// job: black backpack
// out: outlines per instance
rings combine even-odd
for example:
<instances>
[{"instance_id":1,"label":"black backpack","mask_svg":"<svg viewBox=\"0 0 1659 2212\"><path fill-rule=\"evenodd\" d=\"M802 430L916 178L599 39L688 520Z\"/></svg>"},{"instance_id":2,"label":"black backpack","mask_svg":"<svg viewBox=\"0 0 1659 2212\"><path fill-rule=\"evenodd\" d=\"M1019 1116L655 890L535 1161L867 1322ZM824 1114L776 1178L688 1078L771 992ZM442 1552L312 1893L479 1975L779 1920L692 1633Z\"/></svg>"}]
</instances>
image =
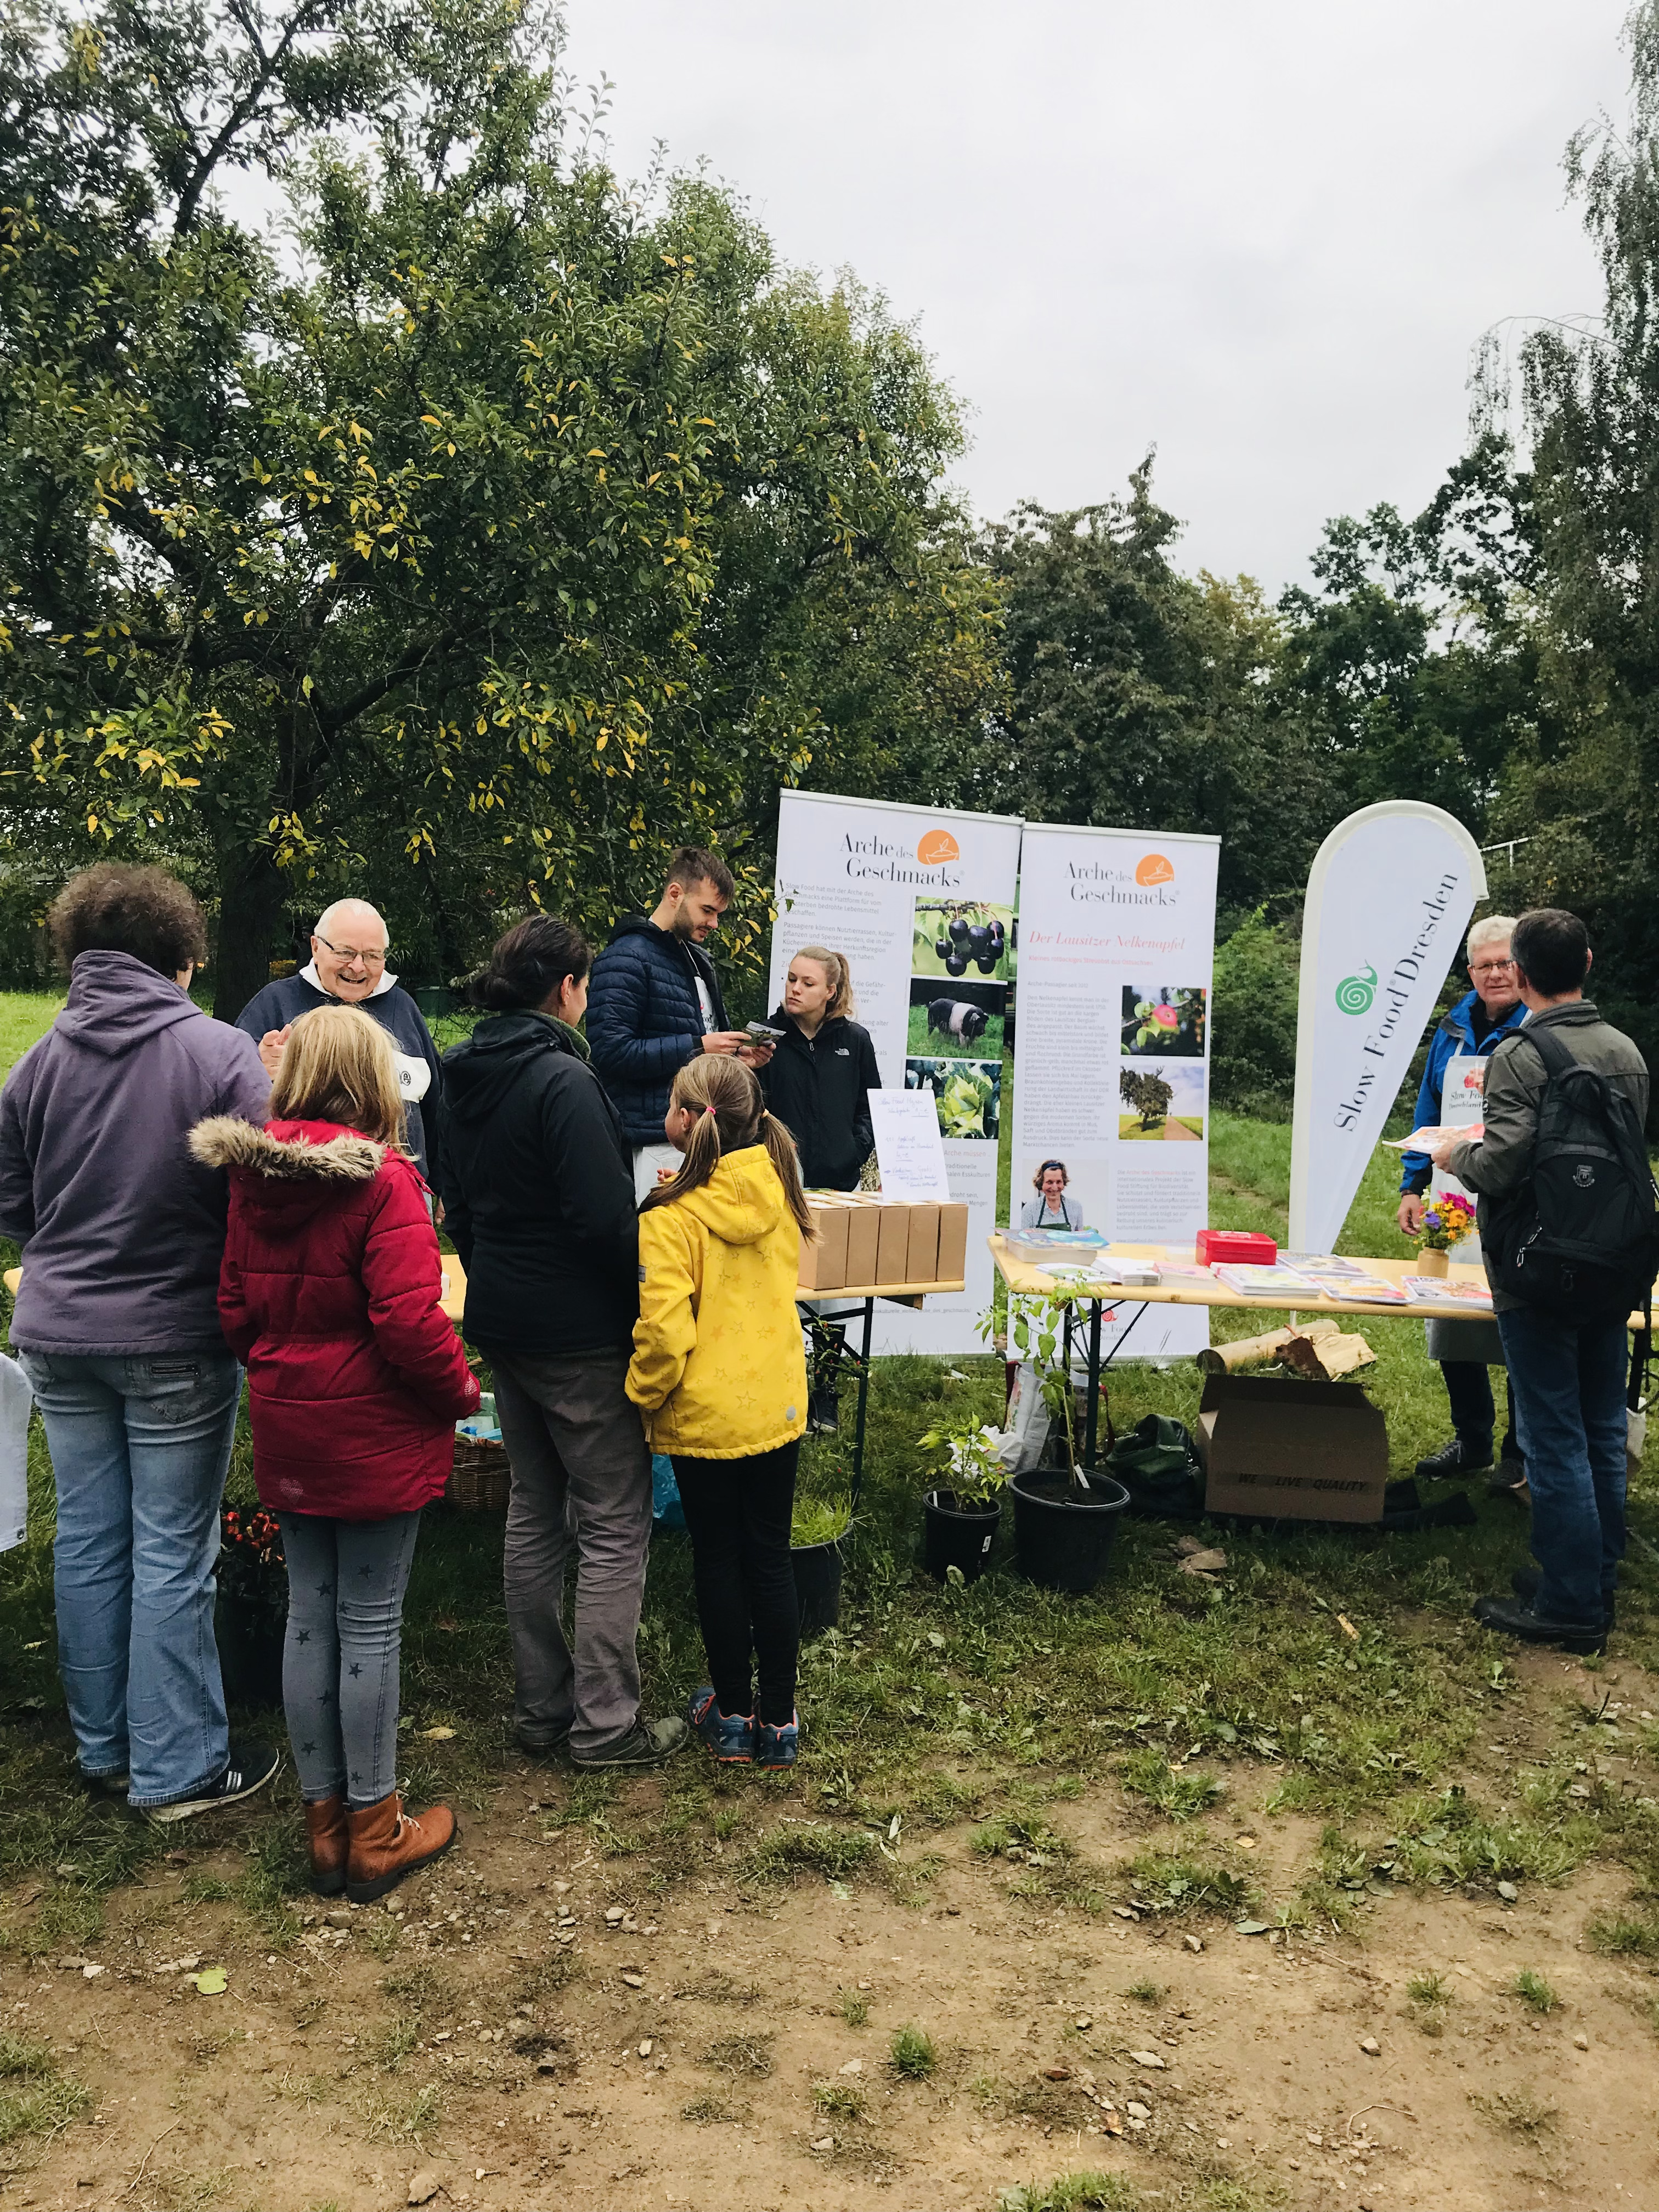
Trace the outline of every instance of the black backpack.
<instances>
[{"instance_id":1,"label":"black backpack","mask_svg":"<svg viewBox=\"0 0 1659 2212\"><path fill-rule=\"evenodd\" d=\"M1543 1061L1547 1080L1538 1101L1536 1133L1530 1176L1516 1193L1491 1205L1481 1241L1492 1286L1527 1304L1577 1318L1623 1315L1648 1305L1659 1260L1659 1201L1636 1108L1622 1088L1606 1075L1581 1065L1553 1030L1528 1028L1520 1034Z\"/></svg>"}]
</instances>

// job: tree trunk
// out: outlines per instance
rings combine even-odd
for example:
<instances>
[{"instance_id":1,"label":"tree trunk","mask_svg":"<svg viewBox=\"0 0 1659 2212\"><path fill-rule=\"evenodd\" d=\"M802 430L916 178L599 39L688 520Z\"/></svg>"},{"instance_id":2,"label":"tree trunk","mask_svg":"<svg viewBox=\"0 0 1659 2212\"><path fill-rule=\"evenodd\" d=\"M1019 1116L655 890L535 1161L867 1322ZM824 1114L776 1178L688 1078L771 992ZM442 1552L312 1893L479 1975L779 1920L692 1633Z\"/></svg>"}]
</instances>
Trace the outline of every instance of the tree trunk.
<instances>
[{"instance_id":1,"label":"tree trunk","mask_svg":"<svg viewBox=\"0 0 1659 2212\"><path fill-rule=\"evenodd\" d=\"M217 843L219 904L216 960L214 978L214 1017L232 1022L250 1000L269 981L272 944L282 919L288 886L267 848L247 848L222 837Z\"/></svg>"}]
</instances>

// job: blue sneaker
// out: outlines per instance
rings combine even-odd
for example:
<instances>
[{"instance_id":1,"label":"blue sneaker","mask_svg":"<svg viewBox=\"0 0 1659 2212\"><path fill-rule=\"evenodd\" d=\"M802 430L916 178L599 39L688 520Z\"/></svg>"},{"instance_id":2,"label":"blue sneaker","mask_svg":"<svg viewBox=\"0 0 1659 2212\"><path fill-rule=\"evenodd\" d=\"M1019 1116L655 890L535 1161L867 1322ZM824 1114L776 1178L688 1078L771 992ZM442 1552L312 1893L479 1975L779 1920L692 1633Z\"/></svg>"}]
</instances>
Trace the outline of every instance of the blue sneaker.
<instances>
[{"instance_id":1,"label":"blue sneaker","mask_svg":"<svg viewBox=\"0 0 1659 2212\"><path fill-rule=\"evenodd\" d=\"M726 1715L720 1710L713 1686L705 1685L694 1692L689 1705L688 1717L692 1728L716 1760L725 1763L750 1763L754 1750L755 1724L752 1716Z\"/></svg>"},{"instance_id":2,"label":"blue sneaker","mask_svg":"<svg viewBox=\"0 0 1659 2212\"><path fill-rule=\"evenodd\" d=\"M755 1725L751 1763L759 1767L774 1770L791 1767L797 1762L799 1731L798 1712L788 1723L777 1725L759 1722Z\"/></svg>"}]
</instances>

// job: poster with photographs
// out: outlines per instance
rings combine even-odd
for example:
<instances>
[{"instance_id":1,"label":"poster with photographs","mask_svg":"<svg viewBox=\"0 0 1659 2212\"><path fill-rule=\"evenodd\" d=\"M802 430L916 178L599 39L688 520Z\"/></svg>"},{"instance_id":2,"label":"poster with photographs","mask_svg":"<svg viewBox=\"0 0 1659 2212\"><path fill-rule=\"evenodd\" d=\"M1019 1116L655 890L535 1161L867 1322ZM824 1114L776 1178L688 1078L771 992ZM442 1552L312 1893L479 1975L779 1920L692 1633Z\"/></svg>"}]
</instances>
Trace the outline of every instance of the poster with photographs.
<instances>
[{"instance_id":1,"label":"poster with photographs","mask_svg":"<svg viewBox=\"0 0 1659 2212\"><path fill-rule=\"evenodd\" d=\"M1211 1023L1218 843L1213 838L1027 823L1023 847L1011 1212L1015 1224L1096 1227L1115 1240L1186 1248L1207 1219ZM1209 1341L1206 1310L1123 1304L1105 1333L1128 1358L1188 1356Z\"/></svg>"},{"instance_id":2,"label":"poster with photographs","mask_svg":"<svg viewBox=\"0 0 1659 2212\"><path fill-rule=\"evenodd\" d=\"M808 945L819 944L846 955L852 974L858 1018L871 1033L883 1085L930 1094L938 1115L951 1196L970 1207L965 1292L930 1297L920 1314L878 1303L874 1350L956 1354L980 1351L976 1317L992 1300L993 1271L986 1241L994 1228L1003 1109L1005 1030L1015 946L1015 908L1022 825L1010 818L785 790L781 795L771 973L772 1005L779 1004L790 957Z\"/></svg>"}]
</instances>

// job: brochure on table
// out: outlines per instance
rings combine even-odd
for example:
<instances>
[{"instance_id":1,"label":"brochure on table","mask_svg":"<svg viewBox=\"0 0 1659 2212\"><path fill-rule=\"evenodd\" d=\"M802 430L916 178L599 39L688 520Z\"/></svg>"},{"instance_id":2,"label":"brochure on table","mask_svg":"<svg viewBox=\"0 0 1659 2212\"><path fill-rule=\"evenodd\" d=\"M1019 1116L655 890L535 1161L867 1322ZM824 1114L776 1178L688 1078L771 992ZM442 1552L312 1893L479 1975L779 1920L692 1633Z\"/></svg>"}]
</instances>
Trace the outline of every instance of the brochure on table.
<instances>
[{"instance_id":1,"label":"brochure on table","mask_svg":"<svg viewBox=\"0 0 1659 2212\"><path fill-rule=\"evenodd\" d=\"M1206 1222L1212 993L1218 842L1213 838L1027 823L1021 865L1015 1103L1010 1209L1015 1224L1044 1161L1061 1161L1085 1223L1116 1241L1188 1246ZM1210 1341L1206 1309L1123 1304L1102 1339L1115 1345L1133 1323L1126 1358L1188 1356Z\"/></svg>"},{"instance_id":2,"label":"brochure on table","mask_svg":"<svg viewBox=\"0 0 1659 2212\"><path fill-rule=\"evenodd\" d=\"M954 1354L981 1351L976 1317L991 1302L994 1273L986 1241L994 1226L1006 1019L1022 825L1012 818L785 790L781 798L770 1004L780 1004L790 957L811 943L844 953L851 969L859 1021L870 1030L884 1090L927 1097L939 1129L950 1199L969 1206L966 1291L930 1297L920 1314L878 1304L873 1350Z\"/></svg>"}]
</instances>

